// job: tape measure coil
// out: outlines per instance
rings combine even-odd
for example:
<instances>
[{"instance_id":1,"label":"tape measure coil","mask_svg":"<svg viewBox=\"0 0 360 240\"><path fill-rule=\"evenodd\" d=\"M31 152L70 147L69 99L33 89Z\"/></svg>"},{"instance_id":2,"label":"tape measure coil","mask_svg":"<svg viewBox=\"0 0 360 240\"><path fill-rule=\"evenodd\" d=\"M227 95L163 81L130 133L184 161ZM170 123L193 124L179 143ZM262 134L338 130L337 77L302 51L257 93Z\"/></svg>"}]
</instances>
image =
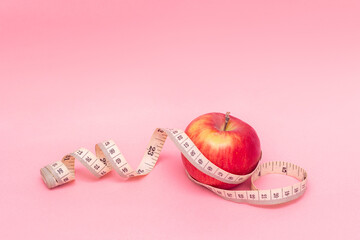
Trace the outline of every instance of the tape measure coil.
<instances>
[{"instance_id":1,"label":"tape measure coil","mask_svg":"<svg viewBox=\"0 0 360 240\"><path fill-rule=\"evenodd\" d=\"M306 191L307 174L304 169L294 164L280 161L272 162L259 163L257 167L252 173L245 175L238 175L230 173L218 167L206 158L189 138L184 131L177 129L161 128L157 128L154 132L151 138L146 151L139 165L135 170L130 166L113 140L106 141L96 144L95 149L95 154L85 148L80 148L74 152L67 155L61 160L48 165L40 169L40 172L44 182L48 188L53 188L75 180L75 159L79 160L92 174L99 178L105 175L114 169L121 177L128 178L148 175L155 166L165 142L168 136L188 160L193 165L199 170L204 173L223 182L233 184L239 184L251 177L251 190L225 190L201 183L194 179L186 172L189 179L195 183L208 189L224 199L235 202L252 204L269 205L278 204L291 201L301 196ZM293 177L300 181L294 185L276 189L258 190L254 183L258 178L268 174L281 174Z\"/></svg>"}]
</instances>

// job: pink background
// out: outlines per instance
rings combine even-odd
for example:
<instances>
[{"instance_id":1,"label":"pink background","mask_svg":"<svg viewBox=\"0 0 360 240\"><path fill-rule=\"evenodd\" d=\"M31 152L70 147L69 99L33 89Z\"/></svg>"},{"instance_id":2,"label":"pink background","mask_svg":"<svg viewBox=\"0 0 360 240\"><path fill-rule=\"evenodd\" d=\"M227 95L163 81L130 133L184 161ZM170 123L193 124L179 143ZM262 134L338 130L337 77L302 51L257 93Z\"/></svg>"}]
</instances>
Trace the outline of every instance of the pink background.
<instances>
[{"instance_id":1,"label":"pink background","mask_svg":"<svg viewBox=\"0 0 360 240\"><path fill-rule=\"evenodd\" d=\"M1 239L188 239L359 239L360 222L358 172L359 165L360 39L360 1L328 0L295 1L289 0L253 1L6 1L0 1L0 133L1 137L0 224ZM185 175L179 152L170 141L166 143L157 166L150 175L144 178L125 181L113 172L98 181L77 161L76 166L76 182L49 191L40 179L39 168L60 159L66 154L82 146L93 149L96 143L111 138L116 141L129 162L134 166L139 163L152 132L157 127L185 128L192 119L202 114L213 111L224 112L229 111L255 128L261 140L264 161L279 160L290 161L305 168L309 175L309 188L302 198L292 203L274 207L257 207L229 202L190 182Z\"/></svg>"}]
</instances>

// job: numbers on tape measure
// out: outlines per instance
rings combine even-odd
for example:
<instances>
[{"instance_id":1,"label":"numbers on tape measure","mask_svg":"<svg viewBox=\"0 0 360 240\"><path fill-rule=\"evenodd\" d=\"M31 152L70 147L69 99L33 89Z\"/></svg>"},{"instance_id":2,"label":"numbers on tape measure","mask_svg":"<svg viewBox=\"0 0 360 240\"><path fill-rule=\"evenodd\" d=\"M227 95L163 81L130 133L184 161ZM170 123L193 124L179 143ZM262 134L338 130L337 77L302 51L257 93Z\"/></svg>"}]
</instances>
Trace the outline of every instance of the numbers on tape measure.
<instances>
[{"instance_id":1,"label":"numbers on tape measure","mask_svg":"<svg viewBox=\"0 0 360 240\"><path fill-rule=\"evenodd\" d=\"M249 198L251 199L255 199L255 194L249 194Z\"/></svg>"},{"instance_id":2,"label":"numbers on tape measure","mask_svg":"<svg viewBox=\"0 0 360 240\"><path fill-rule=\"evenodd\" d=\"M105 165L106 166L107 166L106 159L107 158L103 158L99 160Z\"/></svg>"},{"instance_id":3,"label":"numbers on tape measure","mask_svg":"<svg viewBox=\"0 0 360 240\"><path fill-rule=\"evenodd\" d=\"M244 199L245 197L243 193L239 193L238 196L239 199Z\"/></svg>"},{"instance_id":4,"label":"numbers on tape measure","mask_svg":"<svg viewBox=\"0 0 360 240\"><path fill-rule=\"evenodd\" d=\"M261 194L261 198L263 199L267 199L267 194Z\"/></svg>"},{"instance_id":5,"label":"numbers on tape measure","mask_svg":"<svg viewBox=\"0 0 360 240\"><path fill-rule=\"evenodd\" d=\"M57 171L59 175L63 174L64 172L62 168L58 168Z\"/></svg>"},{"instance_id":6,"label":"numbers on tape measure","mask_svg":"<svg viewBox=\"0 0 360 240\"><path fill-rule=\"evenodd\" d=\"M154 146L150 146L148 151L147 154L151 156L153 156L156 148Z\"/></svg>"}]
</instances>

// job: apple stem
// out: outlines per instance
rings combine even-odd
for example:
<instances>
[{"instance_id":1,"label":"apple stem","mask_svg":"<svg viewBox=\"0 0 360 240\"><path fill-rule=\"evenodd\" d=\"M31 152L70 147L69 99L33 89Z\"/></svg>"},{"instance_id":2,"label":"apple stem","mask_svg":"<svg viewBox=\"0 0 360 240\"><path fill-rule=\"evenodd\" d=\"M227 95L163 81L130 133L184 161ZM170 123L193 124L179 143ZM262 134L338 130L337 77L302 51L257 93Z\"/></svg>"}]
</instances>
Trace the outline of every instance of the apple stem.
<instances>
[{"instance_id":1,"label":"apple stem","mask_svg":"<svg viewBox=\"0 0 360 240\"><path fill-rule=\"evenodd\" d=\"M225 119L225 123L223 131L226 131L226 129L228 122L230 118L229 117L230 112L226 112Z\"/></svg>"}]
</instances>

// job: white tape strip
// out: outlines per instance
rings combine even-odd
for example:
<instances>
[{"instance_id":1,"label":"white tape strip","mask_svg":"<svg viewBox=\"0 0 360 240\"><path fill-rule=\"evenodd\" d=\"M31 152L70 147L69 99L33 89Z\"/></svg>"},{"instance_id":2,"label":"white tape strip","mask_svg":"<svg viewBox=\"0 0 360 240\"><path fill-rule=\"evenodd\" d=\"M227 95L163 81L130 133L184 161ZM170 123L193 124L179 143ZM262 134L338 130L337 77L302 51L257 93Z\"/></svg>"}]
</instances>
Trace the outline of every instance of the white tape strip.
<instances>
[{"instance_id":1,"label":"white tape strip","mask_svg":"<svg viewBox=\"0 0 360 240\"><path fill-rule=\"evenodd\" d=\"M99 178L107 174L113 169L122 177L127 178L147 175L154 167L158 159L167 136L174 142L177 147L184 155L197 169L206 174L223 182L233 184L239 184L251 177L252 189L247 191L227 190L216 188L199 182L194 179L186 172L191 181L207 188L226 200L245 203L267 205L284 203L295 199L301 196L306 190L307 174L304 169L291 163L283 162L267 162L259 165L252 173L245 175L238 175L230 173L218 167L209 161L182 130L163 128L157 128L154 132L147 147L147 149L138 167L134 170L127 162L114 141L111 140L99 143L95 146L96 155L83 147L70 154L65 156L62 160L41 168L40 172L44 181L48 188L53 188L71 181L75 179L74 164L76 158L94 175ZM258 178L268 174L282 174L294 177L300 181L300 182L291 186L275 189L265 190L258 190L254 184Z\"/></svg>"}]
</instances>

